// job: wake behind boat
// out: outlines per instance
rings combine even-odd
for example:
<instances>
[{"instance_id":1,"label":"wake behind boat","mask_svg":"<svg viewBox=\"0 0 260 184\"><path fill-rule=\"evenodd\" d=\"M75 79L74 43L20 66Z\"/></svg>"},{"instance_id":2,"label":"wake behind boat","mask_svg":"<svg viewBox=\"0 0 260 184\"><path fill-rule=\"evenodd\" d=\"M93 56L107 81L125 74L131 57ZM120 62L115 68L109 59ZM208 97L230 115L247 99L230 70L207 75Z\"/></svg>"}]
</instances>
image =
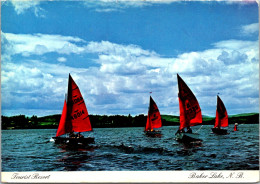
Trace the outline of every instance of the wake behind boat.
<instances>
[{"instance_id":1,"label":"wake behind boat","mask_svg":"<svg viewBox=\"0 0 260 184\"><path fill-rule=\"evenodd\" d=\"M178 85L179 93L178 95L179 99L180 119L180 126L178 130L175 135L176 135L176 139L178 142L187 143L197 143L202 141L203 140L199 139L199 135L197 134L192 133L191 126L194 126L202 123L202 118L201 109L197 100L195 96L187 85L177 73ZM186 128L186 133L185 131Z\"/></svg>"},{"instance_id":2,"label":"wake behind boat","mask_svg":"<svg viewBox=\"0 0 260 184\"><path fill-rule=\"evenodd\" d=\"M223 102L217 94L217 104L216 115L214 128L212 128L212 132L219 135L224 135L228 134L227 130L225 129L220 128L223 127L227 127L228 125L228 116L227 111Z\"/></svg>"},{"instance_id":3,"label":"wake behind boat","mask_svg":"<svg viewBox=\"0 0 260 184\"><path fill-rule=\"evenodd\" d=\"M161 128L162 126L161 116L158 108L156 104L150 95L150 100L148 112L147 121L145 128L145 133L147 136L156 137L160 137L161 135L161 131L153 129L156 128Z\"/></svg>"},{"instance_id":4,"label":"wake behind boat","mask_svg":"<svg viewBox=\"0 0 260 184\"><path fill-rule=\"evenodd\" d=\"M85 138L84 136L80 134L81 132L92 131L92 127L90 121L87 109L83 98L79 89L77 85L72 78L70 74L69 73L68 91L67 95L67 99L65 99L62 113L58 129L55 137L51 137L54 139L55 143L62 143L69 144L73 146L80 145L87 145L91 143L94 143L94 138L90 137ZM61 136L67 133L67 137L63 137Z\"/></svg>"}]
</instances>

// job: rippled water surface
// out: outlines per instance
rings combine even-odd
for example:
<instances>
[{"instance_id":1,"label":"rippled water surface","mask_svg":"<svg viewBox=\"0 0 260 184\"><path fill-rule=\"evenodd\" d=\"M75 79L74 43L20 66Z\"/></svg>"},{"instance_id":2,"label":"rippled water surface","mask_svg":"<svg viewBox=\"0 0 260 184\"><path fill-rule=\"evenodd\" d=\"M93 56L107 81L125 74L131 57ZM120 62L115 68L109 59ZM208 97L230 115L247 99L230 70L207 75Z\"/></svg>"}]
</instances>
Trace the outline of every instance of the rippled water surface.
<instances>
[{"instance_id":1,"label":"rippled water surface","mask_svg":"<svg viewBox=\"0 0 260 184\"><path fill-rule=\"evenodd\" d=\"M78 171L101 170L114 171L127 170L131 171L144 170L259 170L259 129L258 124L239 125L239 131L234 132L230 126L229 130L230 134L222 136L215 135L211 133L211 126L205 125L199 130L200 138L203 139L203 144L196 146L186 146L175 141L174 135L178 128L177 126L170 126L161 128L163 136L160 138L153 138L145 136L142 127L126 128L96 128L93 132L84 134L85 136L89 135L95 137L95 144L89 148L71 149L61 145L57 145L50 141L51 137L55 135L56 130L50 129L28 130L2 130L2 171ZM193 129L194 132L201 127L197 127Z\"/></svg>"}]
</instances>

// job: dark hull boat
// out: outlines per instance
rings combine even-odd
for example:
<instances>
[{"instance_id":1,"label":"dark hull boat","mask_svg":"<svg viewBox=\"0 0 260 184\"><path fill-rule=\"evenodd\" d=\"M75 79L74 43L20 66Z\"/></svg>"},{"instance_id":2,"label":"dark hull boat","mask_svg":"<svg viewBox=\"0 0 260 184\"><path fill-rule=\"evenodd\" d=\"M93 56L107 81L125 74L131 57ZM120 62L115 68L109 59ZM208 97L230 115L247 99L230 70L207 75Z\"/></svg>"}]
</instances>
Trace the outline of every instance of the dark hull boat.
<instances>
[{"instance_id":1,"label":"dark hull boat","mask_svg":"<svg viewBox=\"0 0 260 184\"><path fill-rule=\"evenodd\" d=\"M154 128L161 128L162 126L161 116L158 108L156 104L150 95L150 100L148 112L147 120L144 132L145 132L145 135L152 137L161 137L161 131L157 130L154 130Z\"/></svg>"},{"instance_id":2,"label":"dark hull boat","mask_svg":"<svg viewBox=\"0 0 260 184\"><path fill-rule=\"evenodd\" d=\"M53 138L55 142L55 143L59 144L63 144L78 145L76 144L83 145L88 145L95 142L94 140L95 139L91 137L83 138L77 138L61 137L53 137Z\"/></svg>"},{"instance_id":3,"label":"dark hull boat","mask_svg":"<svg viewBox=\"0 0 260 184\"><path fill-rule=\"evenodd\" d=\"M154 131L145 131L145 134L150 137L161 137L162 136L161 131L156 130Z\"/></svg>"},{"instance_id":4,"label":"dark hull boat","mask_svg":"<svg viewBox=\"0 0 260 184\"><path fill-rule=\"evenodd\" d=\"M212 132L219 135L224 135L229 134L226 129L216 128L212 128Z\"/></svg>"},{"instance_id":5,"label":"dark hull boat","mask_svg":"<svg viewBox=\"0 0 260 184\"><path fill-rule=\"evenodd\" d=\"M223 127L228 127L228 116L227 111L224 104L220 98L221 97L217 96L217 104L216 115L214 128L212 128L212 132L215 134L220 135L224 135L229 134L227 130L225 129L220 128Z\"/></svg>"},{"instance_id":6,"label":"dark hull boat","mask_svg":"<svg viewBox=\"0 0 260 184\"><path fill-rule=\"evenodd\" d=\"M201 138L200 140L199 138L199 134L192 133L190 127L198 125L202 123L202 118L201 109L197 100L195 96L187 85L177 73L178 84L179 94L178 93L179 100L180 120L180 126L178 130L175 135L177 136L175 137L178 142L187 143L195 143L202 142ZM185 129L186 127L187 131L185 133Z\"/></svg>"},{"instance_id":7,"label":"dark hull boat","mask_svg":"<svg viewBox=\"0 0 260 184\"><path fill-rule=\"evenodd\" d=\"M203 140L199 139L199 134L191 133L179 133L177 134L176 135L176 139L178 142L187 143L201 143L202 141Z\"/></svg>"},{"instance_id":8,"label":"dark hull boat","mask_svg":"<svg viewBox=\"0 0 260 184\"><path fill-rule=\"evenodd\" d=\"M91 143L94 143L94 138L90 137L84 137L79 133L83 132L92 131L91 123L90 122L87 109L83 98L79 89L77 85L72 78L70 74L69 76L67 99L65 99L62 113L58 129L55 137L52 137L57 144L67 144L75 146L80 145L87 145ZM65 137L61 136L64 135L69 133L69 136ZM77 134L74 133L77 132Z\"/></svg>"}]
</instances>

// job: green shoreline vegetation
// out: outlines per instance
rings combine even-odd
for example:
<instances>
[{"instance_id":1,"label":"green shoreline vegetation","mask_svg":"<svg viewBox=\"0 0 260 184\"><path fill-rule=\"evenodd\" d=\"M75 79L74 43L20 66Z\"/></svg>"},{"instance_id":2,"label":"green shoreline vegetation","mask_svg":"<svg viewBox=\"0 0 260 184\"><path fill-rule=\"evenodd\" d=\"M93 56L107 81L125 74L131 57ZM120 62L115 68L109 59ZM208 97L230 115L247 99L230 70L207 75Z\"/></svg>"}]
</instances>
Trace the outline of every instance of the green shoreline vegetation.
<instances>
[{"instance_id":1,"label":"green shoreline vegetation","mask_svg":"<svg viewBox=\"0 0 260 184\"><path fill-rule=\"evenodd\" d=\"M11 117L5 116L1 116L2 130L11 129L57 129L60 120L61 114L56 114L42 117L32 116L33 117L28 117L24 115L10 116ZM146 121L147 116L141 114L133 117L129 114L128 116L120 115L89 115L91 123L93 128L105 128L126 127L145 127ZM259 113L243 113L245 114L229 115L229 124L235 124L233 123L244 124L259 124ZM179 116L169 115L161 115L162 121L162 126L179 126ZM214 125L215 117L203 116L203 125Z\"/></svg>"}]
</instances>

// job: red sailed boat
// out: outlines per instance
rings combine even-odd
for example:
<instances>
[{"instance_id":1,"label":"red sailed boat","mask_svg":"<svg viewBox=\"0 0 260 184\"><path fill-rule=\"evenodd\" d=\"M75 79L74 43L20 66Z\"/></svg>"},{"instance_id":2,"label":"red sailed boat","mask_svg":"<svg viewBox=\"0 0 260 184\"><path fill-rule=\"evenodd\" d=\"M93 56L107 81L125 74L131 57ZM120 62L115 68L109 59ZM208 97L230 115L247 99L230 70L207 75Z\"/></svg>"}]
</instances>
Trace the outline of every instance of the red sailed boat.
<instances>
[{"instance_id":1,"label":"red sailed boat","mask_svg":"<svg viewBox=\"0 0 260 184\"><path fill-rule=\"evenodd\" d=\"M234 127L234 131L238 131L237 127L238 125L238 123L235 123Z\"/></svg>"},{"instance_id":2,"label":"red sailed boat","mask_svg":"<svg viewBox=\"0 0 260 184\"><path fill-rule=\"evenodd\" d=\"M150 95L150 100L148 112L147 120L145 128L145 131L146 135L151 136L161 136L161 131L153 129L155 128L159 128L163 126L162 125L161 116L158 108L156 104Z\"/></svg>"},{"instance_id":3,"label":"red sailed boat","mask_svg":"<svg viewBox=\"0 0 260 184\"><path fill-rule=\"evenodd\" d=\"M55 143L62 143L77 144L81 144L85 145L94 142L94 138L90 137L85 138L80 134L81 132L92 131L92 127L90 121L87 109L84 100L78 87L74 80L72 78L70 74L69 73L68 91L67 96L67 100L65 99L62 113L56 136L52 138L54 139ZM65 134L69 134L69 137L60 137Z\"/></svg>"},{"instance_id":4,"label":"red sailed boat","mask_svg":"<svg viewBox=\"0 0 260 184\"><path fill-rule=\"evenodd\" d=\"M177 75L179 94L178 93L179 100L180 120L180 126L178 130L175 135L176 135L176 140L180 142L185 142L187 143L192 142L203 141L202 140L198 138L198 134L194 133L192 133L192 131L190 127L198 125L202 123L202 116L201 109L197 100L195 96L187 85L177 73Z\"/></svg>"},{"instance_id":5,"label":"red sailed boat","mask_svg":"<svg viewBox=\"0 0 260 184\"><path fill-rule=\"evenodd\" d=\"M216 115L214 128L212 128L212 132L219 135L224 135L228 134L227 130L225 129L221 129L221 127L228 127L228 116L227 111L225 107L223 102L222 101L218 95L217 97L217 104Z\"/></svg>"}]
</instances>

